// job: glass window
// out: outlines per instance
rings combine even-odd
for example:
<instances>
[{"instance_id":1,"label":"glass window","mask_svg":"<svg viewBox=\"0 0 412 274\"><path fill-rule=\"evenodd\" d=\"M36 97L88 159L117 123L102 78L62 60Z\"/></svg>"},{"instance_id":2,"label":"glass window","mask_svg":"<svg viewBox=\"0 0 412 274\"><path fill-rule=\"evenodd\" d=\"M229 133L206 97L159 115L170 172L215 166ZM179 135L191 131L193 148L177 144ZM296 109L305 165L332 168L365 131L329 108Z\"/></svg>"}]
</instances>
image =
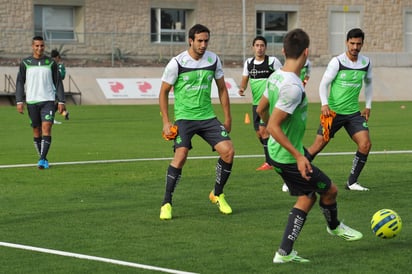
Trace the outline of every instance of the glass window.
<instances>
[{"instance_id":1,"label":"glass window","mask_svg":"<svg viewBox=\"0 0 412 274\"><path fill-rule=\"evenodd\" d=\"M45 40L75 40L74 22L75 18L74 19L75 12L74 7L50 6L34 6L34 15L35 35L39 35L43 36Z\"/></svg>"},{"instance_id":2,"label":"glass window","mask_svg":"<svg viewBox=\"0 0 412 274\"><path fill-rule=\"evenodd\" d=\"M265 37L268 43L282 43L284 37L288 30L288 12L268 11L258 11L256 17L257 35L261 35Z\"/></svg>"},{"instance_id":3,"label":"glass window","mask_svg":"<svg viewBox=\"0 0 412 274\"><path fill-rule=\"evenodd\" d=\"M185 42L186 14L186 10L170 9L165 9L155 8L151 10L151 42Z\"/></svg>"}]
</instances>

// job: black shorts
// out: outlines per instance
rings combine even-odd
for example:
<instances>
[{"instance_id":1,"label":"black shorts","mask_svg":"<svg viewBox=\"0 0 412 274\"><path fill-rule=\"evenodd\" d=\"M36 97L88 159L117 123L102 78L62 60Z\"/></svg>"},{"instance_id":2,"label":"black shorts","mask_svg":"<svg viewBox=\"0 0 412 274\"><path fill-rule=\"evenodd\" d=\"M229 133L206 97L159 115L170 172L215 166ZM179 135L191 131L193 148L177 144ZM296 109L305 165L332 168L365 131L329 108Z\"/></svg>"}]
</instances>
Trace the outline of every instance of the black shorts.
<instances>
[{"instance_id":1,"label":"black shorts","mask_svg":"<svg viewBox=\"0 0 412 274\"><path fill-rule=\"evenodd\" d=\"M260 126L266 127L266 125L257 113L256 110L258 106L257 105L253 105L252 108L253 120L253 124L255 131L258 131Z\"/></svg>"},{"instance_id":2,"label":"black shorts","mask_svg":"<svg viewBox=\"0 0 412 274\"><path fill-rule=\"evenodd\" d=\"M331 129L329 135L330 138L333 138L336 132L340 130L343 126L349 135L351 137L356 133L364 130L369 131L367 123L365 117L361 116L361 112L357 112L357 113L346 115L337 114L333 121ZM317 132L318 135L323 135L322 131L323 132L322 126L321 124Z\"/></svg>"},{"instance_id":3,"label":"black shorts","mask_svg":"<svg viewBox=\"0 0 412 274\"><path fill-rule=\"evenodd\" d=\"M318 168L312 164L313 173L309 176L312 178L308 181L302 177L297 167L297 164L281 164L273 161L269 164L271 164L275 167L275 171L280 175L288 187L291 195L294 196L308 195L309 196L314 194L315 192L321 194L327 192L331 186L332 182L330 178Z\"/></svg>"},{"instance_id":4,"label":"black shorts","mask_svg":"<svg viewBox=\"0 0 412 274\"><path fill-rule=\"evenodd\" d=\"M174 149L181 147L185 147L191 150L192 146L191 140L196 133L202 138L211 146L213 151L215 145L222 141L231 140L228 133L223 125L215 118L205 120L178 120L174 123L178 126L178 135L174 141Z\"/></svg>"},{"instance_id":5,"label":"black shorts","mask_svg":"<svg viewBox=\"0 0 412 274\"><path fill-rule=\"evenodd\" d=\"M53 101L44 101L46 102L41 102L33 104L27 104L28 114L31 121L31 125L34 129L36 127L41 127L42 122L49 122L53 123L54 121L55 109L55 102Z\"/></svg>"}]
</instances>

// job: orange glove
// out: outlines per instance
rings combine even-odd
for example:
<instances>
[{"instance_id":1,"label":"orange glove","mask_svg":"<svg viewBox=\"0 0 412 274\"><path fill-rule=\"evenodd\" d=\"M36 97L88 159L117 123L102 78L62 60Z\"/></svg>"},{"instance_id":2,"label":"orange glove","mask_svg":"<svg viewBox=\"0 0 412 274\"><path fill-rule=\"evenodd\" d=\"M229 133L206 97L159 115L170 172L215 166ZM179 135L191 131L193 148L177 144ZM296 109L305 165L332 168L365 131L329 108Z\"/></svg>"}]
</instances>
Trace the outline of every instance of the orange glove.
<instances>
[{"instance_id":1,"label":"orange glove","mask_svg":"<svg viewBox=\"0 0 412 274\"><path fill-rule=\"evenodd\" d=\"M329 136L329 132L331 128L333 121L333 120L336 116L336 112L330 110L330 115L328 116L321 114L320 117L321 124L323 128L323 137L324 141L328 142L330 138Z\"/></svg>"},{"instance_id":2,"label":"orange glove","mask_svg":"<svg viewBox=\"0 0 412 274\"><path fill-rule=\"evenodd\" d=\"M170 140L174 140L176 137L178 133L178 129L177 125L174 125L170 127L170 134L166 135L162 131L162 136L165 140L169 141Z\"/></svg>"}]
</instances>

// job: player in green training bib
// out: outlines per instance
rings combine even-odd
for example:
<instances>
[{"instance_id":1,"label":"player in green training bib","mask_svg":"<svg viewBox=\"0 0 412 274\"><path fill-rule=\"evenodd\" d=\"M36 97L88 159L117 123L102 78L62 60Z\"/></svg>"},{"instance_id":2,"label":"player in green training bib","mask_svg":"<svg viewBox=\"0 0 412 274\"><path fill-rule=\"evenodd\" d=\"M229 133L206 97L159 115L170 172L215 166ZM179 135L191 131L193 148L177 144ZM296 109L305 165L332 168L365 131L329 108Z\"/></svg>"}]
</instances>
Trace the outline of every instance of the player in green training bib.
<instances>
[{"instance_id":1,"label":"player in green training bib","mask_svg":"<svg viewBox=\"0 0 412 274\"><path fill-rule=\"evenodd\" d=\"M298 197L289 214L282 240L273 259L273 263L286 263L290 262L303 263L309 262L309 260L298 256L293 247L305 223L307 216L317 200L317 193L319 197L319 205L327 223L326 231L329 233L349 241L360 240L363 234L338 221L338 209L336 200L338 189L328 176L318 168L310 163L304 155L304 148L302 142L306 127L308 104L302 80L299 77L301 70L304 65L309 53L309 36L301 29L294 29L286 34L283 45L283 50L286 60L284 66L269 77L267 87L257 108L258 113L266 123L270 138L268 144L268 148L272 164L277 172L288 186L290 195Z\"/></svg>"},{"instance_id":2,"label":"player in green training bib","mask_svg":"<svg viewBox=\"0 0 412 274\"><path fill-rule=\"evenodd\" d=\"M208 143L220 156L216 165L216 178L214 188L209 195L210 201L218 206L221 213L226 214L231 214L232 210L225 198L223 190L231 172L234 155L234 147L228 134L231 129L231 118L229 97L220 60L216 54L207 50L210 33L209 29L205 26L198 24L189 29L189 49L170 60L163 73L159 97L159 101L163 124L163 133L169 136L172 122L168 109L169 94L173 87L174 101L174 119L178 129L178 134L174 142L174 157L167 169L165 193L160 212L160 220L167 220L172 219L172 195L181 177L183 167L187 159L189 150L193 147L191 141L194 135L198 135ZM224 123L219 122L214 112L211 97L211 91L213 80L217 85L220 101L224 115Z\"/></svg>"},{"instance_id":3,"label":"player in green training bib","mask_svg":"<svg viewBox=\"0 0 412 274\"><path fill-rule=\"evenodd\" d=\"M273 72L282 66L281 62L275 57L266 55L267 40L262 36L256 36L253 40L252 47L254 52L254 56L247 59L244 64L240 87L238 93L243 97L248 84L249 82L252 95L252 105L253 125L256 135L263 146L265 158L265 162L255 170L270 170L274 168L269 163L269 155L267 149L267 142L269 138L269 135L266 130L266 125L261 120L259 116L256 112L256 109L258 104L266 87L267 79Z\"/></svg>"},{"instance_id":4,"label":"player in green training bib","mask_svg":"<svg viewBox=\"0 0 412 274\"><path fill-rule=\"evenodd\" d=\"M319 92L322 106L321 111L322 115L329 116L333 110L336 114L329 132L329 138L333 138L337 131L344 127L350 137L357 145L357 149L346 185L346 189L356 191L368 191L369 189L363 186L358 182L358 178L366 163L371 147L371 142L367 123L370 115L372 100L372 67L369 58L360 54L361 49L364 43L364 32L358 28L348 31L346 41L347 51L332 59L329 63L320 83ZM306 156L311 160L328 144L330 139L325 141L323 137L323 129L321 125L312 146L308 147ZM365 108L361 113L359 103L359 96L364 83L365 95ZM330 91L328 97L328 88L330 85Z\"/></svg>"}]
</instances>

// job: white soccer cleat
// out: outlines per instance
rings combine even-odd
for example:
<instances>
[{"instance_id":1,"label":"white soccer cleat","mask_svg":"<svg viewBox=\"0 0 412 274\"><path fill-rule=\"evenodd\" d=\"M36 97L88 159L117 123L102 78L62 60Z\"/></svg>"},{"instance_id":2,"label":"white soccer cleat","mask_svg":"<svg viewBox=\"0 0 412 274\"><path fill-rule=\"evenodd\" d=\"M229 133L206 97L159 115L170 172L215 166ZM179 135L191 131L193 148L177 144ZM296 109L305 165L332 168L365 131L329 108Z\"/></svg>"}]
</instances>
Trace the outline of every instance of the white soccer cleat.
<instances>
[{"instance_id":1,"label":"white soccer cleat","mask_svg":"<svg viewBox=\"0 0 412 274\"><path fill-rule=\"evenodd\" d=\"M347 190L360 191L369 191L369 188L364 187L360 185L360 184L356 182L357 183L354 183L350 185L347 182L346 187Z\"/></svg>"},{"instance_id":2,"label":"white soccer cleat","mask_svg":"<svg viewBox=\"0 0 412 274\"><path fill-rule=\"evenodd\" d=\"M296 254L298 253L294 250L292 250L290 254L285 256L280 255L277 251L273 259L273 263L286 263L290 262L303 263L309 262L309 260L301 257Z\"/></svg>"},{"instance_id":3,"label":"white soccer cleat","mask_svg":"<svg viewBox=\"0 0 412 274\"><path fill-rule=\"evenodd\" d=\"M327 232L332 235L337 236L347 241L354 241L359 240L363 237L362 233L346 225L341 222L334 230L331 230L328 226L327 228Z\"/></svg>"}]
</instances>

